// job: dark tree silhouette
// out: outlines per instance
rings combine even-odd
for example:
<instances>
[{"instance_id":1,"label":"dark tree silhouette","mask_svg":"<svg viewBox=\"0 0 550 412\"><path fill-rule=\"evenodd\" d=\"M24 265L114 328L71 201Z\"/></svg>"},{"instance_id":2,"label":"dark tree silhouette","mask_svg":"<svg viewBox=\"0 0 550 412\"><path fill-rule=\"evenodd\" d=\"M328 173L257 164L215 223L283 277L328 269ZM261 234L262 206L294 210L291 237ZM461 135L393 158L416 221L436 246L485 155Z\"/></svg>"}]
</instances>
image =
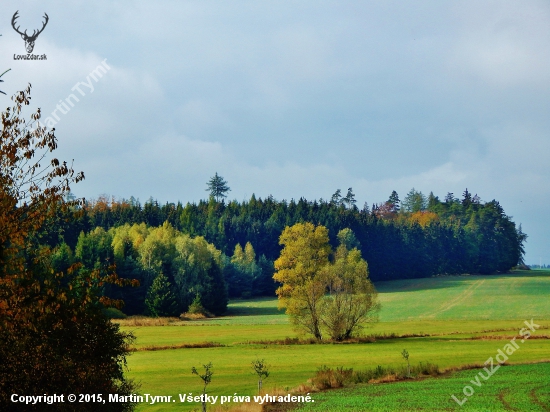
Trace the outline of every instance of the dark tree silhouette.
<instances>
[{"instance_id":1,"label":"dark tree silhouette","mask_svg":"<svg viewBox=\"0 0 550 412\"><path fill-rule=\"evenodd\" d=\"M215 198L218 202L222 199L227 197L226 193L231 190L227 185L227 181L224 180L222 176L218 176L217 171L214 176L207 182L207 187L206 191L210 191L210 196Z\"/></svg>"}]
</instances>

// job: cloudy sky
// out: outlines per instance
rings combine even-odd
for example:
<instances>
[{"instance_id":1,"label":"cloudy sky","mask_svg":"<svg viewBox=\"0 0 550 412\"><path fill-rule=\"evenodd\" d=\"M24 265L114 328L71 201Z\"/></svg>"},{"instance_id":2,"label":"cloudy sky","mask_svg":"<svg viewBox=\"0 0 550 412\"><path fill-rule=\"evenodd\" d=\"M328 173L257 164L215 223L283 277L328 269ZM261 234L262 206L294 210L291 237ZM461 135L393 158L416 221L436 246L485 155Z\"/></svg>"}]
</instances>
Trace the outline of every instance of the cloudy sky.
<instances>
[{"instance_id":1,"label":"cloudy sky","mask_svg":"<svg viewBox=\"0 0 550 412\"><path fill-rule=\"evenodd\" d=\"M386 201L393 189L402 197L412 188L443 197L451 191L459 198L466 187L485 201L496 199L528 235L526 263L550 263L550 3L546 1L280 1L98 1L4 1L0 21L0 72L12 68L3 78L2 89L8 96L32 83L32 109L39 107L56 122L60 159L74 159L75 168L85 172L86 180L73 188L76 195L92 198L104 193L121 198L137 197L143 202L151 196L162 202L194 202L206 197L206 182L216 171L230 183L230 197L240 200L272 194L276 199L329 198L336 189L352 187L360 204ZM50 22L37 38L33 54L47 54L47 61L16 61L13 56L26 54L24 42L10 25L14 11L20 10L16 25L30 34L41 27L45 11ZM53 113L58 103L69 97L74 107ZM92 73L103 60L108 69ZM0 97L7 108L10 98Z\"/></svg>"}]
</instances>

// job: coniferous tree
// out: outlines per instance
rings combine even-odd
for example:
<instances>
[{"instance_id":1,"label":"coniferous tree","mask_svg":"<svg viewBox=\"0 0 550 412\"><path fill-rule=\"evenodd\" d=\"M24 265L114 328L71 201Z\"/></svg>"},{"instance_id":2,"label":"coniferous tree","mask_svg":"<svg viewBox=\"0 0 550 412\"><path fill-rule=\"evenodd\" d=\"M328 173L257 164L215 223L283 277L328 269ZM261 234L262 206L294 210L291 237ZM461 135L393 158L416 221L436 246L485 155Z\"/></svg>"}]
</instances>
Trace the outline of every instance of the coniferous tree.
<instances>
[{"instance_id":1,"label":"coniferous tree","mask_svg":"<svg viewBox=\"0 0 550 412\"><path fill-rule=\"evenodd\" d=\"M468 190L467 188L466 188L463 194L463 197L462 204L464 208L468 208L472 203L472 198L471 194Z\"/></svg>"},{"instance_id":2,"label":"coniferous tree","mask_svg":"<svg viewBox=\"0 0 550 412\"><path fill-rule=\"evenodd\" d=\"M390 203L394 212L399 212L400 208L400 200L398 195L396 191L394 190L393 190L387 202L388 203Z\"/></svg>"},{"instance_id":3,"label":"coniferous tree","mask_svg":"<svg viewBox=\"0 0 550 412\"><path fill-rule=\"evenodd\" d=\"M222 199L227 197L226 193L231 190L226 181L220 176L216 172L214 176L207 182L207 187L206 191L210 191L210 196L214 198L218 201Z\"/></svg>"},{"instance_id":4,"label":"coniferous tree","mask_svg":"<svg viewBox=\"0 0 550 412\"><path fill-rule=\"evenodd\" d=\"M448 192L444 199L445 203L450 204L454 202L455 198L454 199L454 194L452 192Z\"/></svg>"},{"instance_id":5,"label":"coniferous tree","mask_svg":"<svg viewBox=\"0 0 550 412\"><path fill-rule=\"evenodd\" d=\"M145 304L150 315L155 317L168 316L177 316L178 306L167 277L161 272L154 280L147 294Z\"/></svg>"},{"instance_id":6,"label":"coniferous tree","mask_svg":"<svg viewBox=\"0 0 550 412\"><path fill-rule=\"evenodd\" d=\"M342 200L341 189L337 189L336 191L331 197L330 203L333 205L338 206L340 206Z\"/></svg>"},{"instance_id":7,"label":"coniferous tree","mask_svg":"<svg viewBox=\"0 0 550 412\"><path fill-rule=\"evenodd\" d=\"M206 310L218 316L223 314L227 309L228 299L226 282L225 283L221 267L213 259L207 274L208 282L203 286L201 296L201 301Z\"/></svg>"},{"instance_id":8,"label":"coniferous tree","mask_svg":"<svg viewBox=\"0 0 550 412\"><path fill-rule=\"evenodd\" d=\"M414 213L420 211L424 211L427 207L427 200L425 196L422 192L416 191L413 187L406 196L402 204L403 207L406 212Z\"/></svg>"},{"instance_id":9,"label":"coniferous tree","mask_svg":"<svg viewBox=\"0 0 550 412\"><path fill-rule=\"evenodd\" d=\"M346 195L342 200L342 203L346 205L349 208L353 208L355 205L356 204L355 195L353 192L352 188L350 186Z\"/></svg>"}]
</instances>

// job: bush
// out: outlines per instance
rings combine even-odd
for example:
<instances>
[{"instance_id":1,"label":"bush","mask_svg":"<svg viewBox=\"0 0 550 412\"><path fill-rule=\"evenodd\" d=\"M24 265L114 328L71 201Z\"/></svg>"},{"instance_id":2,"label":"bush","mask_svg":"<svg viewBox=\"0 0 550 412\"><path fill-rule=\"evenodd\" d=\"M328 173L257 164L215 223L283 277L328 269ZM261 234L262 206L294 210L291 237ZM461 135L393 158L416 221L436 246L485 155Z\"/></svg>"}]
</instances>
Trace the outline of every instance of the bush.
<instances>
[{"instance_id":1,"label":"bush","mask_svg":"<svg viewBox=\"0 0 550 412\"><path fill-rule=\"evenodd\" d=\"M351 378L352 383L367 383L373 380L383 380L390 377L394 380L400 380L407 379L408 371L406 366L401 366L397 368L391 367L384 367L379 365L375 368L352 372L354 373ZM437 376L442 373L437 365L429 362L423 363L421 362L417 365L411 365L410 370L412 376Z\"/></svg>"},{"instance_id":2,"label":"bush","mask_svg":"<svg viewBox=\"0 0 550 412\"><path fill-rule=\"evenodd\" d=\"M315 376L308 381L316 390L323 390L342 387L349 383L368 383L374 381L394 381L407 379L408 371L406 366L396 367L384 367L380 365L374 368L358 371L341 367L333 369L323 365L316 372ZM415 366L411 365L410 371L412 376L437 376L442 373L438 366L429 362L423 363L422 362Z\"/></svg>"},{"instance_id":3,"label":"bush","mask_svg":"<svg viewBox=\"0 0 550 412\"><path fill-rule=\"evenodd\" d=\"M103 309L103 313L107 318L112 319L125 319L128 317L122 311L116 308L112 307L111 308L107 308Z\"/></svg>"},{"instance_id":4,"label":"bush","mask_svg":"<svg viewBox=\"0 0 550 412\"><path fill-rule=\"evenodd\" d=\"M333 388L340 388L344 386L345 382L350 381L352 377L353 373L353 369L344 369L343 367L339 367L335 369L332 369L323 364L317 371L315 376L308 381L313 385L314 388L321 390Z\"/></svg>"}]
</instances>

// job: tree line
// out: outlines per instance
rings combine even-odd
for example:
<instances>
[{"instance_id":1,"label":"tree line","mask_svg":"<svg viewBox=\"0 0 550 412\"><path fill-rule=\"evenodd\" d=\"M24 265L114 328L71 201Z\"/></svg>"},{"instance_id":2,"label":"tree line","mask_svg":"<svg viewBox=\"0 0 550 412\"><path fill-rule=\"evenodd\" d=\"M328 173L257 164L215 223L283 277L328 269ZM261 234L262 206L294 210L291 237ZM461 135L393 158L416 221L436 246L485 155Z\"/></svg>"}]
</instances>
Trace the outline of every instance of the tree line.
<instances>
[{"instance_id":1,"label":"tree line","mask_svg":"<svg viewBox=\"0 0 550 412\"><path fill-rule=\"evenodd\" d=\"M255 295L273 295L276 287L273 281L273 264L264 255L257 257L251 242L236 245L232 254L227 256L201 236L191 236L178 231L167 221L159 227L151 227L143 223L126 224L108 229L97 227L87 233L81 232L73 249L65 242L55 248L52 257L52 264L55 270L62 271L77 262L81 265L80 271L81 275L104 267L108 262L116 266L117 275L123 279L134 279L139 281L139 286L121 287L106 285L103 292L109 298L125 300L125 314L146 314L156 316L176 316L188 311L191 305L204 308L205 313L219 315L225 312L229 297L251 297Z\"/></svg>"},{"instance_id":2,"label":"tree line","mask_svg":"<svg viewBox=\"0 0 550 412\"><path fill-rule=\"evenodd\" d=\"M394 190L387 201L358 209L351 187L343 198L338 190L329 200L276 200L270 196L264 199L253 196L247 202L217 200L214 196L196 203L167 203L162 205L150 198L143 206L137 199L118 200L102 197L88 202L75 214L60 220L58 225L51 229L49 242L54 245L64 242L74 251L81 232L88 233L97 227L107 230L128 224L144 224L149 227L158 227L167 221L175 230L193 237L201 236L226 256L233 256L236 247L243 247L249 242L258 257L262 257L265 266L279 257L282 247L277 242L284 229L297 223L309 222L328 228L330 245L337 246L337 233L344 228L352 229L360 244L360 251L369 264L371 280L376 281L407 278L427 277L438 274L483 273L506 272L522 261L526 236L496 200L484 202L466 190L460 200L449 192L443 200L431 193L427 196L413 189L401 201ZM259 294L253 286L252 294Z\"/></svg>"}]
</instances>

